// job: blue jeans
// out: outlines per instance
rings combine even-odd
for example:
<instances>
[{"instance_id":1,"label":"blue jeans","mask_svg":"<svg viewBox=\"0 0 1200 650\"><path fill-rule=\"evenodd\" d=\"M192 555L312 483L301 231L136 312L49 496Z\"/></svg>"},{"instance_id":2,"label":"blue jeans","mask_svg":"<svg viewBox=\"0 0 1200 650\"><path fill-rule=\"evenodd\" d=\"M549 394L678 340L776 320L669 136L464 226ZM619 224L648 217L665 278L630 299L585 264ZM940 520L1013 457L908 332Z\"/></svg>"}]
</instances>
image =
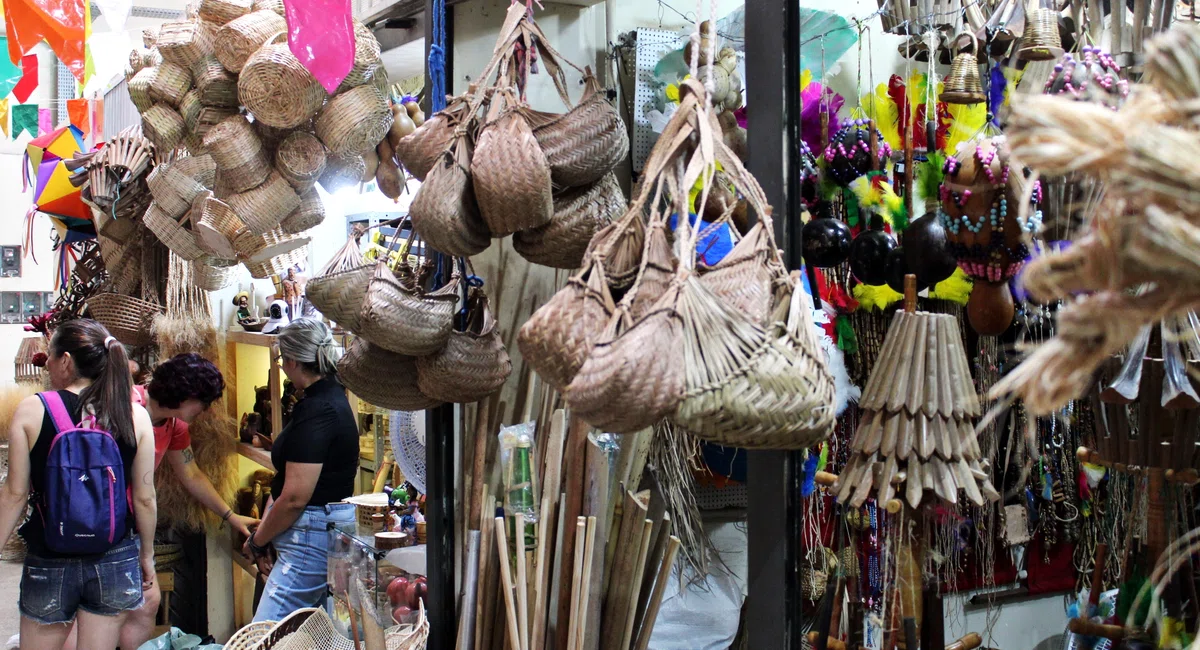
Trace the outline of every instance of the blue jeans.
<instances>
[{"instance_id":1,"label":"blue jeans","mask_svg":"<svg viewBox=\"0 0 1200 650\"><path fill-rule=\"evenodd\" d=\"M42 558L30 553L25 558L20 586L19 609L23 616L43 625L68 623L74 620L79 609L98 615L113 616L140 608L143 604L142 575L139 559L140 541L135 537L127 537L102 555L76 558Z\"/></svg>"},{"instance_id":2,"label":"blue jeans","mask_svg":"<svg viewBox=\"0 0 1200 650\"><path fill-rule=\"evenodd\" d=\"M271 540L278 557L267 581L254 618L255 622L281 620L298 609L321 606L328 592L327 584L329 540L328 523L340 526L353 525L355 518L355 506L345 503L335 503L324 506L309 506L291 527Z\"/></svg>"}]
</instances>

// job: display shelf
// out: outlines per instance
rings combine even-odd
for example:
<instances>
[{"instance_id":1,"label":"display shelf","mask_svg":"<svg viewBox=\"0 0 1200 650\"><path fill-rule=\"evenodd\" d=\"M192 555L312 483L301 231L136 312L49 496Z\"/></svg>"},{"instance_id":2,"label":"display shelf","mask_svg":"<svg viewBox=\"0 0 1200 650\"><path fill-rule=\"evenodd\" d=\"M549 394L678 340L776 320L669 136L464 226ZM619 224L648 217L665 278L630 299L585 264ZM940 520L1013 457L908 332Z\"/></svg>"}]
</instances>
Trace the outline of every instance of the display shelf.
<instances>
[{"instance_id":1,"label":"display shelf","mask_svg":"<svg viewBox=\"0 0 1200 650\"><path fill-rule=\"evenodd\" d=\"M227 330L226 335L227 341L237 343L267 347L272 347L277 346L278 339L277 335L235 330Z\"/></svg>"},{"instance_id":2,"label":"display shelf","mask_svg":"<svg viewBox=\"0 0 1200 650\"><path fill-rule=\"evenodd\" d=\"M267 469L275 471L271 458L271 453L263 449L254 447L246 443L238 443L237 450L239 455L258 464Z\"/></svg>"}]
</instances>

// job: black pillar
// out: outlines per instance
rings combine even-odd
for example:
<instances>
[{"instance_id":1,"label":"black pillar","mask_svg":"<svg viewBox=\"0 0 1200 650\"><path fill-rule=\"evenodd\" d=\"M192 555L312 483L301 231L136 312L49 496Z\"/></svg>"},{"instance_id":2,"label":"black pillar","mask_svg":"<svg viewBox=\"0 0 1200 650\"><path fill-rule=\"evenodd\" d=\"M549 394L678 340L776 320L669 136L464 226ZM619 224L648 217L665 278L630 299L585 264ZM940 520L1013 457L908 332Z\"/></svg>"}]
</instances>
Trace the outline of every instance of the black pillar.
<instances>
[{"instance_id":1,"label":"black pillar","mask_svg":"<svg viewBox=\"0 0 1200 650\"><path fill-rule=\"evenodd\" d=\"M426 599L430 628L427 650L454 650L457 620L455 585L454 495L454 406L447 404L426 411L426 480L427 566L428 593ZM447 92L452 88L453 68L452 50L453 10L445 6L445 62L444 66ZM426 61L435 38L434 29L435 0L425 0L425 39ZM424 110L431 117L430 94L433 87L427 63L425 82L426 94Z\"/></svg>"},{"instance_id":2,"label":"black pillar","mask_svg":"<svg viewBox=\"0 0 1200 650\"><path fill-rule=\"evenodd\" d=\"M800 226L796 168L799 136L800 70L799 0L756 0L746 3L746 50L749 170L756 176L773 208L776 237L791 270L800 267ZM750 451L748 458L748 604L746 610L749 648L779 650L801 649L799 570L801 530L799 454L794 452Z\"/></svg>"}]
</instances>

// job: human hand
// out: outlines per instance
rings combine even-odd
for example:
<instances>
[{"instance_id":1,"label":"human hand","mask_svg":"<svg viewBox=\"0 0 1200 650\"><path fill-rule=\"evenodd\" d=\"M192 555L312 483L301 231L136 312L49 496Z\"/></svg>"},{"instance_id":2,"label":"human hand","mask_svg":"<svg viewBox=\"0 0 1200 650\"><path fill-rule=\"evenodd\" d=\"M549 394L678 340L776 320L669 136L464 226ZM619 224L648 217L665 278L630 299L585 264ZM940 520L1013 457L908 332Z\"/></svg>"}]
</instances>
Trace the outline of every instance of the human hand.
<instances>
[{"instance_id":1,"label":"human hand","mask_svg":"<svg viewBox=\"0 0 1200 650\"><path fill-rule=\"evenodd\" d=\"M139 559L142 573L142 590L147 591L151 589L156 579L156 570L154 557L152 554L148 556L142 554Z\"/></svg>"},{"instance_id":2,"label":"human hand","mask_svg":"<svg viewBox=\"0 0 1200 650\"><path fill-rule=\"evenodd\" d=\"M255 559L255 563L259 572L264 578L269 575L273 568L275 562L272 558L270 553L268 553Z\"/></svg>"},{"instance_id":3,"label":"human hand","mask_svg":"<svg viewBox=\"0 0 1200 650\"><path fill-rule=\"evenodd\" d=\"M237 514L232 514L227 520L231 527L235 530L248 538L251 534L251 530L259 524L261 520L250 517Z\"/></svg>"}]
</instances>

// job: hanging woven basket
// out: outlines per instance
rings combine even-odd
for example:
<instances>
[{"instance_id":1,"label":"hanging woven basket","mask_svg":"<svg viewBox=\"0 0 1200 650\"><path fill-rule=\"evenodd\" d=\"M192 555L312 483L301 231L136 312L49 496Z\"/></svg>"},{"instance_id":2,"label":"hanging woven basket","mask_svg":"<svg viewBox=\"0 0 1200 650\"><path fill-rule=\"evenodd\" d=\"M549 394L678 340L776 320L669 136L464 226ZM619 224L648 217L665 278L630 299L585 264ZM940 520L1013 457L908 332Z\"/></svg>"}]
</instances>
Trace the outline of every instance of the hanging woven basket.
<instances>
[{"instance_id":1,"label":"hanging woven basket","mask_svg":"<svg viewBox=\"0 0 1200 650\"><path fill-rule=\"evenodd\" d=\"M179 158L172 165L175 171L179 172L191 178L206 188L212 187L215 181L216 167L215 161L210 155L202 154L200 155L192 155Z\"/></svg>"},{"instance_id":2,"label":"hanging woven basket","mask_svg":"<svg viewBox=\"0 0 1200 650\"><path fill-rule=\"evenodd\" d=\"M165 152L173 150L182 142L186 127L184 120L180 114L166 104L157 103L142 113L142 129L147 138L151 140L159 151Z\"/></svg>"},{"instance_id":3,"label":"hanging woven basket","mask_svg":"<svg viewBox=\"0 0 1200 650\"><path fill-rule=\"evenodd\" d=\"M327 96L323 87L292 53L287 43L285 34L280 32L247 59L238 78L238 94L245 107L254 114L256 120L273 127L285 129L295 128L308 120L318 112Z\"/></svg>"},{"instance_id":4,"label":"hanging woven basket","mask_svg":"<svg viewBox=\"0 0 1200 650\"><path fill-rule=\"evenodd\" d=\"M385 97L375 86L365 85L353 88L337 95L327 103L316 119L315 124L316 134L331 151L342 154L367 151L374 148L387 134L392 124L393 117Z\"/></svg>"},{"instance_id":5,"label":"hanging woven basket","mask_svg":"<svg viewBox=\"0 0 1200 650\"><path fill-rule=\"evenodd\" d=\"M191 209L193 203L200 194L205 191L205 187L193 178L182 171L174 169L174 164L163 164L156 167L147 178L147 184L160 211L170 218L177 221Z\"/></svg>"},{"instance_id":6,"label":"hanging woven basket","mask_svg":"<svg viewBox=\"0 0 1200 650\"><path fill-rule=\"evenodd\" d=\"M380 46L372 31L359 21L354 19L355 53L353 66L338 88L337 93L343 92L354 87L370 83L374 80L377 73L384 68L380 56Z\"/></svg>"},{"instance_id":7,"label":"hanging woven basket","mask_svg":"<svg viewBox=\"0 0 1200 650\"><path fill-rule=\"evenodd\" d=\"M591 185L567 190L554 197L554 216L547 225L514 233L512 241L514 249L523 257L532 263L558 268L570 269L579 268L588 246L595 234L621 216L626 207L626 199L614 174L610 173Z\"/></svg>"},{"instance_id":8,"label":"hanging woven basket","mask_svg":"<svg viewBox=\"0 0 1200 650\"><path fill-rule=\"evenodd\" d=\"M478 213L469 170L469 141L464 135L452 150L444 154L442 162L434 167L419 188L410 206L409 213L414 227L426 244L437 251L458 257L469 257L484 251L490 245L491 235Z\"/></svg>"},{"instance_id":9,"label":"hanging woven basket","mask_svg":"<svg viewBox=\"0 0 1200 650\"><path fill-rule=\"evenodd\" d=\"M148 229L166 246L183 260L190 261L202 258L206 253L198 244L194 234L179 221L173 218L158 207L157 203L152 203L144 216L143 221Z\"/></svg>"},{"instance_id":10,"label":"hanging woven basket","mask_svg":"<svg viewBox=\"0 0 1200 650\"><path fill-rule=\"evenodd\" d=\"M360 338L351 343L338 365L338 376L345 386L358 397L381 408L405 411L415 411L431 408L442 403L421 393L417 381L418 374L415 358L388 351Z\"/></svg>"},{"instance_id":11,"label":"hanging woven basket","mask_svg":"<svg viewBox=\"0 0 1200 650\"><path fill-rule=\"evenodd\" d=\"M155 67L149 88L149 94L152 101L165 103L176 109L192 85L191 73L188 68L174 63L165 61L159 65Z\"/></svg>"},{"instance_id":12,"label":"hanging woven basket","mask_svg":"<svg viewBox=\"0 0 1200 650\"><path fill-rule=\"evenodd\" d=\"M460 96L451 100L445 108L428 119L412 133L402 138L394 144L396 158L413 177L423 181L433 167L449 149L455 140L455 134L468 104L466 97Z\"/></svg>"},{"instance_id":13,"label":"hanging woven basket","mask_svg":"<svg viewBox=\"0 0 1200 650\"><path fill-rule=\"evenodd\" d=\"M197 90L193 89L186 93L180 103L178 110L179 115L183 118L186 129L190 132L194 132L197 120L203 107L200 99L200 95Z\"/></svg>"},{"instance_id":14,"label":"hanging woven basket","mask_svg":"<svg viewBox=\"0 0 1200 650\"><path fill-rule=\"evenodd\" d=\"M276 149L275 156L275 168L298 192L310 189L325 170L326 164L326 151L324 145L312 134L302 131L294 131L284 138Z\"/></svg>"},{"instance_id":15,"label":"hanging woven basket","mask_svg":"<svg viewBox=\"0 0 1200 650\"><path fill-rule=\"evenodd\" d=\"M221 172L221 179L228 189L236 193L246 191L256 187L263 183L271 172L270 161L262 144L254 130L244 116L236 115L228 118L209 130L204 140L205 147L213 158Z\"/></svg>"},{"instance_id":16,"label":"hanging woven basket","mask_svg":"<svg viewBox=\"0 0 1200 650\"><path fill-rule=\"evenodd\" d=\"M306 298L327 318L348 331L358 331L365 296L375 271L375 265L368 264L326 274L313 278L306 286Z\"/></svg>"},{"instance_id":17,"label":"hanging woven basket","mask_svg":"<svg viewBox=\"0 0 1200 650\"><path fill-rule=\"evenodd\" d=\"M325 217L324 205L315 187L298 192L301 200L300 206L281 222L280 227L285 233L298 234L306 231L322 223Z\"/></svg>"},{"instance_id":18,"label":"hanging woven basket","mask_svg":"<svg viewBox=\"0 0 1200 650\"><path fill-rule=\"evenodd\" d=\"M340 154L329 152L326 158L326 167L319 177L318 181L325 190L331 194L342 188L355 186L360 183L366 169L366 163L362 156L356 153Z\"/></svg>"},{"instance_id":19,"label":"hanging woven basket","mask_svg":"<svg viewBox=\"0 0 1200 650\"><path fill-rule=\"evenodd\" d=\"M266 181L257 187L231 196L227 201L230 207L236 212L252 233L263 234L275 228L289 215L300 206L300 198L288 183L277 172L271 172Z\"/></svg>"},{"instance_id":20,"label":"hanging woven basket","mask_svg":"<svg viewBox=\"0 0 1200 650\"><path fill-rule=\"evenodd\" d=\"M356 333L378 346L402 354L420 356L433 353L445 345L452 330L454 309L458 298L457 294L460 277L456 269L450 282L434 291L426 292L415 283L402 267L399 273L395 273L384 263L379 263L368 285Z\"/></svg>"},{"instance_id":21,"label":"hanging woven basket","mask_svg":"<svg viewBox=\"0 0 1200 650\"><path fill-rule=\"evenodd\" d=\"M233 20L223 25L217 33L214 44L214 53L223 66L232 73L239 73L247 60L256 51L270 38L276 34L288 28L282 15L269 10L258 10Z\"/></svg>"},{"instance_id":22,"label":"hanging woven basket","mask_svg":"<svg viewBox=\"0 0 1200 650\"><path fill-rule=\"evenodd\" d=\"M553 216L550 169L542 150L534 136L523 112L510 92L505 91L507 106L494 102L499 112L494 111L489 120L481 129L471 160L471 177L481 215L494 237L503 237L518 231L546 225Z\"/></svg>"},{"instance_id":23,"label":"hanging woven basket","mask_svg":"<svg viewBox=\"0 0 1200 650\"><path fill-rule=\"evenodd\" d=\"M211 192L204 192L195 202L192 209L197 243L207 253L219 259L235 259L238 255L233 243L245 227L242 221L230 206L213 196Z\"/></svg>"},{"instance_id":24,"label":"hanging woven basket","mask_svg":"<svg viewBox=\"0 0 1200 650\"><path fill-rule=\"evenodd\" d=\"M115 293L101 293L88 298L86 308L90 317L104 325L111 335L123 344L137 347L154 343L150 330L154 317L163 311L158 304L129 296Z\"/></svg>"},{"instance_id":25,"label":"hanging woven basket","mask_svg":"<svg viewBox=\"0 0 1200 650\"><path fill-rule=\"evenodd\" d=\"M418 386L423 394L441 401L457 403L470 403L479 401L500 390L511 373L512 364L488 305L487 297L477 289L467 302L468 321L464 331L453 331L443 348L430 355L416 358Z\"/></svg>"},{"instance_id":26,"label":"hanging woven basket","mask_svg":"<svg viewBox=\"0 0 1200 650\"><path fill-rule=\"evenodd\" d=\"M218 291L229 286L236 280L238 268L236 260L224 260L213 258L203 258L191 262L193 280L198 287L207 291Z\"/></svg>"},{"instance_id":27,"label":"hanging woven basket","mask_svg":"<svg viewBox=\"0 0 1200 650\"><path fill-rule=\"evenodd\" d=\"M157 43L158 50L165 62L173 63L185 69L190 69L193 64L212 52L212 32L198 21L182 21L163 24L160 28Z\"/></svg>"},{"instance_id":28,"label":"hanging woven basket","mask_svg":"<svg viewBox=\"0 0 1200 650\"><path fill-rule=\"evenodd\" d=\"M157 71L157 66L149 66L143 68L127 81L127 85L130 99L140 114L144 114L152 106L154 102L150 95L150 89Z\"/></svg>"},{"instance_id":29,"label":"hanging woven basket","mask_svg":"<svg viewBox=\"0 0 1200 650\"><path fill-rule=\"evenodd\" d=\"M254 0L252 7L254 12L261 11L271 11L282 17L286 17L285 8L283 0Z\"/></svg>"},{"instance_id":30,"label":"hanging woven basket","mask_svg":"<svg viewBox=\"0 0 1200 650\"><path fill-rule=\"evenodd\" d=\"M221 26L250 12L252 4L249 0L201 0L198 10L199 17L217 26Z\"/></svg>"},{"instance_id":31,"label":"hanging woven basket","mask_svg":"<svg viewBox=\"0 0 1200 650\"><path fill-rule=\"evenodd\" d=\"M625 125L618 111L605 97L599 84L589 70L585 77L585 92L581 101L567 112L535 127L533 132L549 163L553 182L559 187L578 187L590 185L608 173L628 155L629 143Z\"/></svg>"},{"instance_id":32,"label":"hanging woven basket","mask_svg":"<svg viewBox=\"0 0 1200 650\"><path fill-rule=\"evenodd\" d=\"M207 106L215 106L235 109L239 106L238 89L238 77L226 70L214 54L208 54L195 62L190 66L195 88L199 92L201 103Z\"/></svg>"}]
</instances>

